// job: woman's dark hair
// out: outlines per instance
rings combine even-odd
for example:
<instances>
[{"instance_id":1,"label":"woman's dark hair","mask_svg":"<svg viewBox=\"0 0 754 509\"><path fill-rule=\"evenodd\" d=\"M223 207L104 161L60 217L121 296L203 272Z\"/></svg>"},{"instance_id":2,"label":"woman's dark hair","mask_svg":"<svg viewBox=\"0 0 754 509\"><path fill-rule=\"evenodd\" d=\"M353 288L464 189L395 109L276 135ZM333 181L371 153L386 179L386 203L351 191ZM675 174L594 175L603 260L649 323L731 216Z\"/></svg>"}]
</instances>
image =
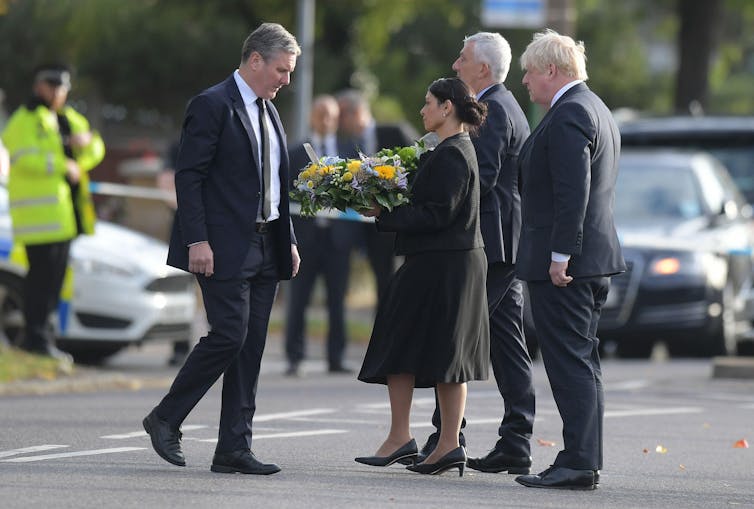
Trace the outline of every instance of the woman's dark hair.
<instances>
[{"instance_id":1,"label":"woman's dark hair","mask_svg":"<svg viewBox=\"0 0 754 509\"><path fill-rule=\"evenodd\" d=\"M441 78L435 81L430 85L428 90L433 96L437 98L439 103L449 100L455 107L456 115L461 122L468 126L470 132L475 133L486 119L487 109L486 105L478 101L469 88L460 78L453 77L451 78Z\"/></svg>"}]
</instances>

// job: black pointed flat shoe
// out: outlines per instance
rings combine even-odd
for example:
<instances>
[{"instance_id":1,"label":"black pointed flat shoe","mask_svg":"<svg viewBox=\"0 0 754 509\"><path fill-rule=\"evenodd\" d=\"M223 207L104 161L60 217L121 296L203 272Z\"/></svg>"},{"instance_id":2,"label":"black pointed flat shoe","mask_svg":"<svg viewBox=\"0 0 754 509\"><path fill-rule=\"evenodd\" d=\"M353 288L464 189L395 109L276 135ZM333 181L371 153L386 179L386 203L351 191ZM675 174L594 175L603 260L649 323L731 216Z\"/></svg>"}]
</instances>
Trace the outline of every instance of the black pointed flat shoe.
<instances>
[{"instance_id":1,"label":"black pointed flat shoe","mask_svg":"<svg viewBox=\"0 0 754 509\"><path fill-rule=\"evenodd\" d=\"M459 472L459 477L463 476L464 469L467 459L464 447L461 446L452 450L435 463L429 464L423 463L407 466L408 470L422 474L437 475L454 468L458 468Z\"/></svg>"},{"instance_id":2,"label":"black pointed flat shoe","mask_svg":"<svg viewBox=\"0 0 754 509\"><path fill-rule=\"evenodd\" d=\"M359 457L355 458L356 462L372 466L377 466L381 467L388 466L399 461L412 461L418 455L418 448L414 439L411 440L388 456L373 456Z\"/></svg>"}]
</instances>

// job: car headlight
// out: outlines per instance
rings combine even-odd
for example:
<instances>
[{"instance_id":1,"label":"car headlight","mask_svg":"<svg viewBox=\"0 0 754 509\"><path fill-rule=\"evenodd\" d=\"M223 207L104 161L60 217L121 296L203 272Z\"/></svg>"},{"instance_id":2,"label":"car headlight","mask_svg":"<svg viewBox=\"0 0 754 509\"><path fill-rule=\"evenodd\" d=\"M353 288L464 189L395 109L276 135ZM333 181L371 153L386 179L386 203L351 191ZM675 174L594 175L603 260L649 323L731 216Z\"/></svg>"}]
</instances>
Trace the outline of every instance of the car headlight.
<instances>
[{"instance_id":1,"label":"car headlight","mask_svg":"<svg viewBox=\"0 0 754 509\"><path fill-rule=\"evenodd\" d=\"M699 252L689 252L663 256L658 256L652 259L648 267L649 276L661 277L684 276L703 276L714 288L723 288L727 275L727 265L723 259L711 253Z\"/></svg>"},{"instance_id":2,"label":"car headlight","mask_svg":"<svg viewBox=\"0 0 754 509\"><path fill-rule=\"evenodd\" d=\"M90 258L80 258L72 257L72 266L75 273L91 275L113 276L125 278L135 277L136 272L128 267L113 264L102 260Z\"/></svg>"}]
</instances>

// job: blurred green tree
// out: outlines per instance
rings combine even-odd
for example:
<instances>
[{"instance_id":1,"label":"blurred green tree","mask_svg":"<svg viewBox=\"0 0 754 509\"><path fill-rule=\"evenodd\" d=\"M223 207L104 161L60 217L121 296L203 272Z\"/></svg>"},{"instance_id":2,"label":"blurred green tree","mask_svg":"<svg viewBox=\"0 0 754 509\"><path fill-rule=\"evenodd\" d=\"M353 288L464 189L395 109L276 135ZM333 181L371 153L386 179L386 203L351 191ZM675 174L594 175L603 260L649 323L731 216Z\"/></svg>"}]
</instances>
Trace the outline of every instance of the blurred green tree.
<instances>
[{"instance_id":1,"label":"blurred green tree","mask_svg":"<svg viewBox=\"0 0 754 509\"><path fill-rule=\"evenodd\" d=\"M186 101L199 90L225 78L238 63L242 38L261 21L277 21L296 33L296 0L144 0L125 2L118 0L3 0L0 22L0 87L6 92L8 109L14 108L28 96L32 68L42 61L65 60L74 66L76 80L71 98L104 113L101 122L161 126L173 133L180 123ZM452 75L451 65L460 50L464 36L485 29L480 22L481 0L318 0L315 20L314 93L333 92L346 87L361 87L373 99L375 114L381 120L407 119L420 128L418 113L427 85L436 77ZM577 14L575 37L586 42L591 87L598 91L611 108L625 107L653 113L671 113L676 102L674 85L680 59L676 51L681 22L679 5L690 0L625 0L621 2L574 0ZM754 31L754 3L749 0L721 0L721 11L709 31L713 34L706 110L710 112L754 114ZM532 29L500 29L513 48L514 60L506 83L526 109L531 109L527 94L520 82L522 74L517 59L531 38ZM278 103L284 116L290 114L294 86L282 91Z\"/></svg>"}]
</instances>

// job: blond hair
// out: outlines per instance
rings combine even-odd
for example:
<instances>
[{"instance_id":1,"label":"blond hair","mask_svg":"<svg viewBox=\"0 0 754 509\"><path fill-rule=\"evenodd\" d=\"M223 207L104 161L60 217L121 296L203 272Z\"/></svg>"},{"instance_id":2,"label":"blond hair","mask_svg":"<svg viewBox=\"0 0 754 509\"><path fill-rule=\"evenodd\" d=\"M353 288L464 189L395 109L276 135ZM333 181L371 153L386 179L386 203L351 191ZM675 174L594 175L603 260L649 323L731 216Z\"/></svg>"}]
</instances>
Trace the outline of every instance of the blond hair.
<instances>
[{"instance_id":1,"label":"blond hair","mask_svg":"<svg viewBox=\"0 0 754 509\"><path fill-rule=\"evenodd\" d=\"M520 58L522 69L535 69L539 71L544 71L550 63L571 78L582 80L587 80L585 47L582 41L575 42L571 37L559 34L553 30L547 29L543 32L536 33Z\"/></svg>"}]
</instances>

